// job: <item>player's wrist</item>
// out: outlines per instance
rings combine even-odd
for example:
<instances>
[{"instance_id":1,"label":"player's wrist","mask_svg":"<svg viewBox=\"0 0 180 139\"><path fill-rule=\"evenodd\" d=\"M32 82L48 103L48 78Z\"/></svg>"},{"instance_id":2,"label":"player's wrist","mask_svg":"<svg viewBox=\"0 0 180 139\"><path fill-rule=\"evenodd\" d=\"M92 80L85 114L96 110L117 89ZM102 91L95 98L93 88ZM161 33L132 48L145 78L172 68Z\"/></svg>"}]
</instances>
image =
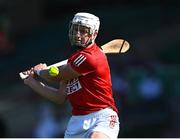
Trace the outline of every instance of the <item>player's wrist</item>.
<instances>
[{"instance_id":1,"label":"player's wrist","mask_svg":"<svg viewBox=\"0 0 180 139\"><path fill-rule=\"evenodd\" d=\"M40 75L41 70L35 70L35 72L34 70L35 74L37 74L39 77Z\"/></svg>"},{"instance_id":2,"label":"player's wrist","mask_svg":"<svg viewBox=\"0 0 180 139\"><path fill-rule=\"evenodd\" d=\"M34 70L34 78L40 77L41 75L41 70Z\"/></svg>"}]
</instances>

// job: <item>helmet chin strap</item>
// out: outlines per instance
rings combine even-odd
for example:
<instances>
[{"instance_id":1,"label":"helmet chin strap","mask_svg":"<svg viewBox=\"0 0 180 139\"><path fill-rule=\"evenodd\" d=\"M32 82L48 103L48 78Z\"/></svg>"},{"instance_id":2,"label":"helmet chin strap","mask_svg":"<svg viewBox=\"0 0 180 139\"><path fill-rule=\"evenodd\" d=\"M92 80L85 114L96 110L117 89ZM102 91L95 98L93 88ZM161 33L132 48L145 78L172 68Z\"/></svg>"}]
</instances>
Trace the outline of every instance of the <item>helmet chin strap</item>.
<instances>
[{"instance_id":1,"label":"helmet chin strap","mask_svg":"<svg viewBox=\"0 0 180 139\"><path fill-rule=\"evenodd\" d=\"M81 46L85 48L87 47L92 43L92 39L90 37L85 44L85 46Z\"/></svg>"},{"instance_id":2,"label":"helmet chin strap","mask_svg":"<svg viewBox=\"0 0 180 139\"><path fill-rule=\"evenodd\" d=\"M75 51L83 49L87 47L93 43L92 40L90 41L85 45L87 46L75 45L71 45L74 47L72 47Z\"/></svg>"},{"instance_id":3,"label":"helmet chin strap","mask_svg":"<svg viewBox=\"0 0 180 139\"><path fill-rule=\"evenodd\" d=\"M87 43L86 47L87 47L91 44L94 43L95 39L97 35L97 32L95 32L90 36L92 37L88 37L90 38L86 41L89 43ZM88 42L88 41L89 41L90 42Z\"/></svg>"}]
</instances>

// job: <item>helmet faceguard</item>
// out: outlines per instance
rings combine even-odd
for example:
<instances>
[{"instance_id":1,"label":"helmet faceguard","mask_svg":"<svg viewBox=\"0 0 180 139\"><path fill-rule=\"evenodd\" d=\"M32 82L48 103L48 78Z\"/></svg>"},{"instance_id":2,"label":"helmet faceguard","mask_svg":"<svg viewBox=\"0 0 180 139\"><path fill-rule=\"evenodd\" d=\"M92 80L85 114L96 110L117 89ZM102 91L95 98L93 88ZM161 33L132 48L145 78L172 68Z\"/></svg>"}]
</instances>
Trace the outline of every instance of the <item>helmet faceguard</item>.
<instances>
[{"instance_id":1,"label":"helmet faceguard","mask_svg":"<svg viewBox=\"0 0 180 139\"><path fill-rule=\"evenodd\" d=\"M69 31L69 38L72 46L73 45L84 47L87 47L89 44L94 43L95 40L99 29L100 23L99 18L96 16L92 14L86 13L76 13L74 17L70 24ZM86 41L82 41L85 37L86 39Z\"/></svg>"}]
</instances>

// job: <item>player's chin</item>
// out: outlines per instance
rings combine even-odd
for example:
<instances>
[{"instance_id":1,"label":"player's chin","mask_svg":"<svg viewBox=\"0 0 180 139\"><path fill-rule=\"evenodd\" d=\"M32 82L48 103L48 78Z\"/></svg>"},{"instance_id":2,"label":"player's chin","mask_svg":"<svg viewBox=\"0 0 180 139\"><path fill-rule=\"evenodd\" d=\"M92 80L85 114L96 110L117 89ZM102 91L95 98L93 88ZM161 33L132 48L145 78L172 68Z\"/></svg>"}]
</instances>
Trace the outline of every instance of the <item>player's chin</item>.
<instances>
[{"instance_id":1,"label":"player's chin","mask_svg":"<svg viewBox=\"0 0 180 139\"><path fill-rule=\"evenodd\" d=\"M75 45L77 46L81 46L81 41L75 41Z\"/></svg>"}]
</instances>

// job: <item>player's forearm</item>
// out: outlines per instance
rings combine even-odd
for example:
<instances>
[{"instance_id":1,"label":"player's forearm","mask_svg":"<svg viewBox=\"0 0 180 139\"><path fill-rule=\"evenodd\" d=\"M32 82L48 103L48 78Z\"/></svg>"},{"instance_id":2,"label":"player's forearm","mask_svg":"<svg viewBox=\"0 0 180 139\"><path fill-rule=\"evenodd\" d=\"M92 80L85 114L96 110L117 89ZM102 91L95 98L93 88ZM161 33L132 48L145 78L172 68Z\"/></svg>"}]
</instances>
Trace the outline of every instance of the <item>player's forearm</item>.
<instances>
[{"instance_id":1,"label":"player's forearm","mask_svg":"<svg viewBox=\"0 0 180 139\"><path fill-rule=\"evenodd\" d=\"M35 92L44 97L58 104L61 104L65 101L66 97L65 93L62 89L60 90L47 86L41 82L37 81L34 82L28 85L35 91Z\"/></svg>"}]
</instances>

